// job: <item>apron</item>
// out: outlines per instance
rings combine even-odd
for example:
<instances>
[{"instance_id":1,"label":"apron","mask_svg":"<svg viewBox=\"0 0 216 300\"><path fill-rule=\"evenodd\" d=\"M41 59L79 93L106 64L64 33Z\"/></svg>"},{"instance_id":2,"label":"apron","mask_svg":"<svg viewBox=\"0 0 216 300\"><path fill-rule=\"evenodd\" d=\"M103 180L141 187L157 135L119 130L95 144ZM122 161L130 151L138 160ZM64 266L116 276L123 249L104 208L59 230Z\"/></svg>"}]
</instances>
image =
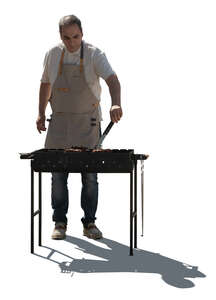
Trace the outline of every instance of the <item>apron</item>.
<instances>
[{"instance_id":1,"label":"apron","mask_svg":"<svg viewBox=\"0 0 216 300\"><path fill-rule=\"evenodd\" d=\"M83 58L83 41L81 44L80 65L63 64L65 49L62 50L57 77L52 88L51 98L49 99L52 111L50 122L48 128L45 144L45 149L62 149L74 147L81 147L94 148L99 140L99 135L100 125L98 108L99 104L99 101L94 94L93 94L86 81L84 73Z\"/></svg>"}]
</instances>

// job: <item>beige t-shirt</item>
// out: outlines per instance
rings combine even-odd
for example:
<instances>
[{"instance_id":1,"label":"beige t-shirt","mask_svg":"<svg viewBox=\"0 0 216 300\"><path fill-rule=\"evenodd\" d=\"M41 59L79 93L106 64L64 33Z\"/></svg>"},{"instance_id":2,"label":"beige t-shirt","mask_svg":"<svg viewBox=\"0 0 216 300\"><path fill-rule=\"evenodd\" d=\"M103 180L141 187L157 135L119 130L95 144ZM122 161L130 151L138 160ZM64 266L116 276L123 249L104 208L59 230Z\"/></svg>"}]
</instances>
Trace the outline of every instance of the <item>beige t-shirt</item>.
<instances>
[{"instance_id":1,"label":"beige t-shirt","mask_svg":"<svg viewBox=\"0 0 216 300\"><path fill-rule=\"evenodd\" d=\"M83 62L86 81L96 98L100 101L101 95L101 88L99 80L101 76L105 80L111 75L115 73L108 61L104 52L90 44L83 41L84 51L84 60ZM57 76L60 59L63 47L65 51L63 63L68 64L72 64L79 65L80 61L80 47L76 52L70 53L64 45L63 43L59 43L59 44L51 48L46 54L44 59L43 68L44 66L41 82L49 82L52 88ZM99 110L100 120L102 120L101 108L99 104L98 108Z\"/></svg>"}]
</instances>

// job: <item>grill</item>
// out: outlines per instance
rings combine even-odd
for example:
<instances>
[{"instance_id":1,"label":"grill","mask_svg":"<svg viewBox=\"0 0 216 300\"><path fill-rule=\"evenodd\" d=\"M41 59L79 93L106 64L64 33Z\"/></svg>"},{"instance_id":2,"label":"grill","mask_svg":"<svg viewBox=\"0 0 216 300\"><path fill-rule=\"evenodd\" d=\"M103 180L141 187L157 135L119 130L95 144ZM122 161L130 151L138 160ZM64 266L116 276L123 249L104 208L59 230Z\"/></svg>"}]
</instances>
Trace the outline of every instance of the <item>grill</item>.
<instances>
[{"instance_id":1,"label":"grill","mask_svg":"<svg viewBox=\"0 0 216 300\"><path fill-rule=\"evenodd\" d=\"M134 150L130 149L129 150L125 149L99 149L90 149L81 148L77 148L63 149L42 149L29 153L25 153L21 154L21 159L32 159L31 165L34 171L39 172L69 172L78 173L82 172L99 173L127 173L133 171L134 163L138 160L145 160L147 157L147 155L141 154L134 154Z\"/></svg>"},{"instance_id":2,"label":"grill","mask_svg":"<svg viewBox=\"0 0 216 300\"><path fill-rule=\"evenodd\" d=\"M113 124L111 121L110 123L100 139L98 144L94 149L90 149L82 147L72 147L68 149L41 149L28 153L20 153L20 159L30 159L31 163L31 237L30 241L31 253L34 253L34 218L37 214L39 217L38 240L38 245L42 246L42 172L64 172L79 173L83 172L98 173L130 173L130 246L129 255L133 255L133 246L137 249L137 162L141 160L141 198L142 220L142 237L143 235L143 226L144 188L144 162L149 156L145 154L135 154L133 149L101 149L101 145L104 138L108 133ZM34 173L38 172L38 210L34 212Z\"/></svg>"}]
</instances>

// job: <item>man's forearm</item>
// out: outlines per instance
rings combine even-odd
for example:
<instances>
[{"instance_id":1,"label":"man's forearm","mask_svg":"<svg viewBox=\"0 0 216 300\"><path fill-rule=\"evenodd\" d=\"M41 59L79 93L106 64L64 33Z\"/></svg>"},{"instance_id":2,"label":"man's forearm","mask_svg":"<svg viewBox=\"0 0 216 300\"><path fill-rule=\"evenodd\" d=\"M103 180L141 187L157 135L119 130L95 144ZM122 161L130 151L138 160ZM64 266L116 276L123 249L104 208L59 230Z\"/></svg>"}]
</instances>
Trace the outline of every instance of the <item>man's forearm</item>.
<instances>
[{"instance_id":1,"label":"man's forearm","mask_svg":"<svg viewBox=\"0 0 216 300\"><path fill-rule=\"evenodd\" d=\"M112 103L112 107L113 105L117 105L121 106L121 89L120 84L118 80L117 76L112 76L106 80L107 84L108 84L109 90L111 97Z\"/></svg>"},{"instance_id":2,"label":"man's forearm","mask_svg":"<svg viewBox=\"0 0 216 300\"><path fill-rule=\"evenodd\" d=\"M44 116L45 114L46 107L51 94L51 87L50 83L41 83L40 87L39 96L39 114L40 116Z\"/></svg>"}]
</instances>

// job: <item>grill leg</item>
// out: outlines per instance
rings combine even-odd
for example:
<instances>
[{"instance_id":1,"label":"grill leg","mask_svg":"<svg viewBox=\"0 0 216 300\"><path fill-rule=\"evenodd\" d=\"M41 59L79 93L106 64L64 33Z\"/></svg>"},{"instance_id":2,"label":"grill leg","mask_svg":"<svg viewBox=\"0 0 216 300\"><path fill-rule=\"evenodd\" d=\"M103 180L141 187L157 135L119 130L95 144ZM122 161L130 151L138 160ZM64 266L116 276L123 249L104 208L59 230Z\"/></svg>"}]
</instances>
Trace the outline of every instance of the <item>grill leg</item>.
<instances>
[{"instance_id":1,"label":"grill leg","mask_svg":"<svg viewBox=\"0 0 216 300\"><path fill-rule=\"evenodd\" d=\"M134 248L137 248L137 162L135 159L135 164L134 181Z\"/></svg>"},{"instance_id":2,"label":"grill leg","mask_svg":"<svg viewBox=\"0 0 216 300\"><path fill-rule=\"evenodd\" d=\"M40 171L38 175L39 189L39 204L38 202L39 210L39 244L38 242L39 246L41 246L41 242L42 238L41 234L42 230L41 231L42 227L42 186L41 173Z\"/></svg>"},{"instance_id":3,"label":"grill leg","mask_svg":"<svg viewBox=\"0 0 216 300\"><path fill-rule=\"evenodd\" d=\"M142 235L141 235L143 238L144 226L144 162L145 161L141 160L141 204L142 220Z\"/></svg>"},{"instance_id":4,"label":"grill leg","mask_svg":"<svg viewBox=\"0 0 216 300\"><path fill-rule=\"evenodd\" d=\"M34 172L32 166L31 167L31 237L30 241L31 247L31 253L34 253Z\"/></svg>"},{"instance_id":5,"label":"grill leg","mask_svg":"<svg viewBox=\"0 0 216 300\"><path fill-rule=\"evenodd\" d=\"M134 171L130 172L130 251L129 255L132 256L133 256L133 172Z\"/></svg>"}]
</instances>

